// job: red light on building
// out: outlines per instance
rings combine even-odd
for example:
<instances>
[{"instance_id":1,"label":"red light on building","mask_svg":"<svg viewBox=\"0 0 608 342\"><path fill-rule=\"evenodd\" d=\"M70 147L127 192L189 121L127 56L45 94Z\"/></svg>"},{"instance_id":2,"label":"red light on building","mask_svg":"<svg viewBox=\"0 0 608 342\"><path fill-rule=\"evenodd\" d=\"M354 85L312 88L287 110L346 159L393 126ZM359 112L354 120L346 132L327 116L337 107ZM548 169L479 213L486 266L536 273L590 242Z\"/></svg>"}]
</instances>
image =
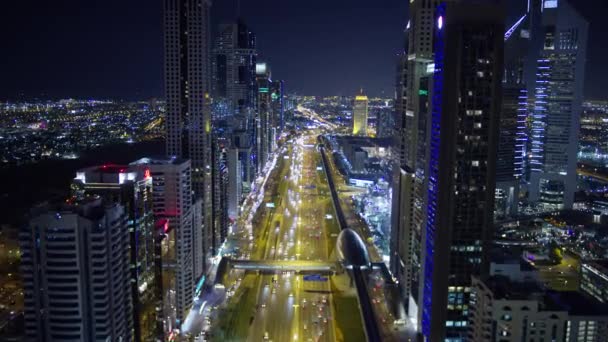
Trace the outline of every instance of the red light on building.
<instances>
[{"instance_id":1,"label":"red light on building","mask_svg":"<svg viewBox=\"0 0 608 342\"><path fill-rule=\"evenodd\" d=\"M146 169L144 175L145 178L147 179L151 177L151 174L149 169Z\"/></svg>"}]
</instances>

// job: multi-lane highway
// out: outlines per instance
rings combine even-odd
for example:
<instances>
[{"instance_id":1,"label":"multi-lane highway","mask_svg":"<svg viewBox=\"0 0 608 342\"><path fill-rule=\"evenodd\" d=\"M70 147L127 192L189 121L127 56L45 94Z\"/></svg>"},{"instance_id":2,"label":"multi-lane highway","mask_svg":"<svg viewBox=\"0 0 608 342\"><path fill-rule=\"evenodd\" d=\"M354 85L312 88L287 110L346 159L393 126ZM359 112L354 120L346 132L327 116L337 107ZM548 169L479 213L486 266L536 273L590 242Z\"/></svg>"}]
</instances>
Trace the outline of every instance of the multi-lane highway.
<instances>
[{"instance_id":1,"label":"multi-lane highway","mask_svg":"<svg viewBox=\"0 0 608 342\"><path fill-rule=\"evenodd\" d=\"M339 229L331 201L331 197L316 144L316 134L309 134L297 139L288 145L283 154L278 155L279 160L266 185L259 214L250 216L252 224L249 230L235 232L235 236L246 242L250 233L252 240L239 246L237 255L232 255L236 259L245 256L253 260L268 261L306 261L335 262L335 242ZM338 341L331 283L332 276L322 275L317 277L287 272L261 272L240 270L232 268L224 280L229 300L216 316L212 331L214 340L271 341ZM250 223L246 220L240 224L246 228Z\"/></svg>"}]
</instances>

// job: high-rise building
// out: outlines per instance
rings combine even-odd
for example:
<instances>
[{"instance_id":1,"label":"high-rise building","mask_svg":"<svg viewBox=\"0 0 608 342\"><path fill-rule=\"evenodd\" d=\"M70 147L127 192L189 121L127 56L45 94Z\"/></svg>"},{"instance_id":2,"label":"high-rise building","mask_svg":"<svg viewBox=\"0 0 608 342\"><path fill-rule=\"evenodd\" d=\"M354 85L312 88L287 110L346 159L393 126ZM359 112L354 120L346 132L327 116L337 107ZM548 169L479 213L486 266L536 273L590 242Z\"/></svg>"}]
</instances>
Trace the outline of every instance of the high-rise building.
<instances>
[{"instance_id":1,"label":"high-rise building","mask_svg":"<svg viewBox=\"0 0 608 342\"><path fill-rule=\"evenodd\" d=\"M80 201L42 206L32 210L28 226L20 234L22 273L24 288L24 312L26 341L132 341L132 313L129 259L129 233L128 224L129 216L121 204L105 201L98 197L91 197Z\"/></svg>"},{"instance_id":2,"label":"high-rise building","mask_svg":"<svg viewBox=\"0 0 608 342\"><path fill-rule=\"evenodd\" d=\"M240 210L240 204L242 196L241 164L239 161L239 156L238 149L227 149L227 168L229 173L228 177L227 198L227 211L228 217L231 222L235 221L238 217Z\"/></svg>"},{"instance_id":3,"label":"high-rise building","mask_svg":"<svg viewBox=\"0 0 608 342\"><path fill-rule=\"evenodd\" d=\"M522 181L526 141L527 95L526 85L522 83L504 83L503 85L503 102L500 120L499 147L497 157L495 207L494 215L496 219L516 216L518 212L520 181Z\"/></svg>"},{"instance_id":4,"label":"high-rise building","mask_svg":"<svg viewBox=\"0 0 608 342\"><path fill-rule=\"evenodd\" d=\"M246 129L255 103L256 77L255 71L256 61L256 42L255 35L247 26L241 18L235 22L220 25L218 35L215 42L212 54L213 80L212 86L214 101L226 104L228 115L238 115L242 129Z\"/></svg>"},{"instance_id":5,"label":"high-rise building","mask_svg":"<svg viewBox=\"0 0 608 342\"><path fill-rule=\"evenodd\" d=\"M531 129L529 201L538 204L541 210L572 209L577 185L576 170L578 141L583 92L588 29L588 22L565 0L544 0L542 4L542 37L543 41L537 65L536 87Z\"/></svg>"},{"instance_id":6,"label":"high-rise building","mask_svg":"<svg viewBox=\"0 0 608 342\"><path fill-rule=\"evenodd\" d=\"M368 99L366 95L365 96L361 89L360 94L356 95L354 101L352 118L353 124L353 129L352 131L353 135L367 135L368 115Z\"/></svg>"},{"instance_id":7,"label":"high-rise building","mask_svg":"<svg viewBox=\"0 0 608 342\"><path fill-rule=\"evenodd\" d=\"M166 150L168 158L179 158L191 160L192 191L203 200L202 214L203 218L202 228L197 223L196 230L203 229L204 239L209 239L212 234L212 216L211 179L212 175L211 156L211 97L209 91L210 86L209 43L210 26L209 13L211 4L210 0L164 0L165 50L166 123Z\"/></svg>"},{"instance_id":8,"label":"high-rise building","mask_svg":"<svg viewBox=\"0 0 608 342\"><path fill-rule=\"evenodd\" d=\"M213 256L217 254L222 244L226 239L229 222L228 213L228 189L229 175L226 157L226 147L230 141L224 138L214 137L213 142L212 156L213 160L213 222L214 226L211 243Z\"/></svg>"},{"instance_id":9,"label":"high-rise building","mask_svg":"<svg viewBox=\"0 0 608 342\"><path fill-rule=\"evenodd\" d=\"M497 4L443 3L436 8L434 36L434 69L430 93L431 101L431 114L428 121L427 195L425 205L426 222L422 235L422 278L419 295L419 322L423 336L429 341L462 341L466 339L471 276L488 273L488 253L492 236L495 187L496 155L498 149L499 121L501 109L504 35L504 12Z\"/></svg>"},{"instance_id":10,"label":"high-rise building","mask_svg":"<svg viewBox=\"0 0 608 342\"><path fill-rule=\"evenodd\" d=\"M432 39L434 28L435 10L440 1L434 0L428 2L418 1L410 2L410 18L406 27L405 52L400 56L397 74L397 91L395 103L396 127L395 143L398 157L395 162L393 179L391 249L390 265L393 273L398 280L407 315L416 323L418 319L418 303L422 263L422 232L426 224L427 170L427 123L430 112L429 94L430 78L434 72Z\"/></svg>"},{"instance_id":11,"label":"high-rise building","mask_svg":"<svg viewBox=\"0 0 608 342\"><path fill-rule=\"evenodd\" d=\"M130 264L131 275L130 279L133 308L133 328L135 341L147 341L155 339L161 332L155 330L157 318L156 309L160 300L156 296L155 289L157 285L155 280L154 241L154 218L152 198L152 180L149 170L144 167L140 167L113 165L104 165L78 170L72 184L72 192L75 199L80 201L92 196L99 196L109 202L116 202L123 206L128 217Z\"/></svg>"},{"instance_id":12,"label":"high-rise building","mask_svg":"<svg viewBox=\"0 0 608 342\"><path fill-rule=\"evenodd\" d=\"M500 133L496 177L495 218L500 219L517 216L518 212L520 185L523 181L527 140L527 131L526 122L528 115L528 83L533 83L533 79L525 72L532 67L530 61L534 59L529 56L533 46L532 35L537 34L537 30L533 30L533 25L539 16L540 10L536 2L531 2L524 13L505 33L505 50L503 86L503 102L500 123Z\"/></svg>"},{"instance_id":13,"label":"high-rise building","mask_svg":"<svg viewBox=\"0 0 608 342\"><path fill-rule=\"evenodd\" d=\"M501 107L504 27L502 10L491 4L486 5L445 1L415 1L410 3L410 19L407 26L407 42L406 53L400 63L396 104L397 142L399 151L398 165L395 169L391 253L391 269L398 280L409 318L428 341L439 341L448 338L452 341L463 341L466 335L468 294L471 275L483 273L486 267L485 253L491 235L499 120Z\"/></svg>"},{"instance_id":14,"label":"high-rise building","mask_svg":"<svg viewBox=\"0 0 608 342\"><path fill-rule=\"evenodd\" d=\"M226 136L230 137L232 145L225 146L238 149L239 153L241 187L247 192L255 177L257 151L255 151L257 122L256 117L257 92L256 61L257 56L255 35L247 26L242 19L238 19L236 22L220 25L218 37L216 38L212 56L213 76L212 93L216 109L224 111L228 122L228 128ZM231 173L233 178L237 174ZM216 170L219 165L215 165Z\"/></svg>"},{"instance_id":15,"label":"high-rise building","mask_svg":"<svg viewBox=\"0 0 608 342\"><path fill-rule=\"evenodd\" d=\"M270 92L271 90L271 96L273 121L273 126L278 133L282 132L284 128L285 124L284 111L284 80L276 80L272 82Z\"/></svg>"},{"instance_id":16,"label":"high-rise building","mask_svg":"<svg viewBox=\"0 0 608 342\"><path fill-rule=\"evenodd\" d=\"M153 181L153 203L154 213L157 220L167 220L169 226L175 236L175 263L163 263L163 272L166 268L170 274L174 274L175 287L175 293L165 297L173 299L170 307L174 311L162 313L166 321L171 321L171 325L179 328L192 304L196 283L202 276L207 262L211 256L211 243L202 233L199 228L202 214L202 200L192 196L192 168L190 160L176 159L154 159L144 158L130 164L134 166L144 166L148 168ZM164 283L163 288L169 288Z\"/></svg>"},{"instance_id":17,"label":"high-rise building","mask_svg":"<svg viewBox=\"0 0 608 342\"><path fill-rule=\"evenodd\" d=\"M243 193L248 193L251 189L251 185L254 181L256 168L256 153L255 146L252 139L256 137L255 130L249 131L240 130L232 133L232 146L238 150L238 159L240 163L241 171L240 177L242 182L242 189Z\"/></svg>"},{"instance_id":18,"label":"high-rise building","mask_svg":"<svg viewBox=\"0 0 608 342\"><path fill-rule=\"evenodd\" d=\"M272 106L270 94L270 89L272 82L270 70L267 63L257 63L256 67L257 91L257 115L256 126L257 172L261 172L264 168L271 152L272 144L274 138L272 135Z\"/></svg>"},{"instance_id":19,"label":"high-rise building","mask_svg":"<svg viewBox=\"0 0 608 342\"><path fill-rule=\"evenodd\" d=\"M378 108L377 113L376 138L393 138L394 134L395 126L394 113L392 109L387 107Z\"/></svg>"}]
</instances>

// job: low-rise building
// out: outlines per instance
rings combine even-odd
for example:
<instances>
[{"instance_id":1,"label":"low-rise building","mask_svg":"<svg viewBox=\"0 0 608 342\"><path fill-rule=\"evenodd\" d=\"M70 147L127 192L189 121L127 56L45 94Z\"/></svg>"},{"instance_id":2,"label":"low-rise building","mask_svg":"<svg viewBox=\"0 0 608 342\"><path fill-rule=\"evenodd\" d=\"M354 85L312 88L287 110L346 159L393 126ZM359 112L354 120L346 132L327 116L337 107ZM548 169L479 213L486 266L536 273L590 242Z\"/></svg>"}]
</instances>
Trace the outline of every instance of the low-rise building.
<instances>
[{"instance_id":1,"label":"low-rise building","mask_svg":"<svg viewBox=\"0 0 608 342\"><path fill-rule=\"evenodd\" d=\"M592 296L599 301L608 305L608 262L604 261L598 261L596 262L583 263L581 266L581 277L580 290Z\"/></svg>"},{"instance_id":2,"label":"low-rise building","mask_svg":"<svg viewBox=\"0 0 608 342\"><path fill-rule=\"evenodd\" d=\"M495 276L484 279L473 277L471 289L469 338L472 341L497 341L501 342L520 341L540 342L559 341L604 341L608 332L608 312L603 304L583 293L577 292L552 292L540 287L539 283L529 282L511 282L508 278L501 276ZM447 321L446 325L454 323Z\"/></svg>"}]
</instances>

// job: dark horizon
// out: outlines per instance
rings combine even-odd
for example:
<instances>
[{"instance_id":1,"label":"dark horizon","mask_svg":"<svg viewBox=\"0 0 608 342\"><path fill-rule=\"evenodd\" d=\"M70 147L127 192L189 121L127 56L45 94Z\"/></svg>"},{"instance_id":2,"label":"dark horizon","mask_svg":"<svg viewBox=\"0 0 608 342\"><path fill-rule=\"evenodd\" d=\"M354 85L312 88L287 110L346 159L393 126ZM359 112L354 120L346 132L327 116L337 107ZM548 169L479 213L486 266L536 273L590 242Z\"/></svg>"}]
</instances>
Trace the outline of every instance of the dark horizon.
<instances>
[{"instance_id":1,"label":"dark horizon","mask_svg":"<svg viewBox=\"0 0 608 342\"><path fill-rule=\"evenodd\" d=\"M65 98L141 100L164 98L163 61L162 1L97 1L82 3L74 0L33 5L11 2L0 16L0 33L6 53L0 56L0 70L4 81L0 86L0 100L59 99ZM353 95L361 86L370 96L393 97L396 74L396 57L403 44L403 29L407 22L407 1L384 0L382 8L362 0L325 2L316 0L303 4L274 0L266 0L262 3L242 2L239 13L257 36L259 59L270 62L274 78L285 80L287 92L314 96ZM574 4L590 23L591 32L588 53L585 99L607 100L608 96L605 92L608 66L602 59L608 52L608 46L602 42L608 31L602 24L602 15L608 11L608 3L595 0ZM212 26L235 19L238 14L235 0L216 2L212 8ZM512 8L510 18L521 10Z\"/></svg>"}]
</instances>

